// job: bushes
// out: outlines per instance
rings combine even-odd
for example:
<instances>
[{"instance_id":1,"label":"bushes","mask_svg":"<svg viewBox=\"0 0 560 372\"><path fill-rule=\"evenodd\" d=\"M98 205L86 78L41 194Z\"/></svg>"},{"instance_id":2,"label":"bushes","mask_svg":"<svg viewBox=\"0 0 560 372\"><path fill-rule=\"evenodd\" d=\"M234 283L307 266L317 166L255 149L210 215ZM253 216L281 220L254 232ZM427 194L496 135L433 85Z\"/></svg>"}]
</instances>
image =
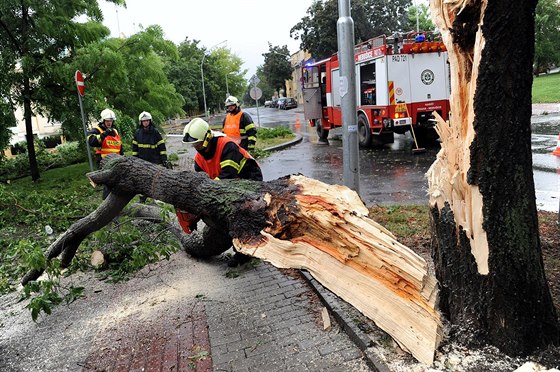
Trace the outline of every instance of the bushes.
<instances>
[{"instance_id":1,"label":"bushes","mask_svg":"<svg viewBox=\"0 0 560 372\"><path fill-rule=\"evenodd\" d=\"M52 153L46 150L42 142L38 142L36 157L40 173L48 169L57 168L86 161L87 155L85 148L80 147L78 142L72 142L63 144L56 146L56 150ZM29 160L26 152L17 155L14 159L0 160L0 181L3 182L24 177L30 175Z\"/></svg>"}]
</instances>

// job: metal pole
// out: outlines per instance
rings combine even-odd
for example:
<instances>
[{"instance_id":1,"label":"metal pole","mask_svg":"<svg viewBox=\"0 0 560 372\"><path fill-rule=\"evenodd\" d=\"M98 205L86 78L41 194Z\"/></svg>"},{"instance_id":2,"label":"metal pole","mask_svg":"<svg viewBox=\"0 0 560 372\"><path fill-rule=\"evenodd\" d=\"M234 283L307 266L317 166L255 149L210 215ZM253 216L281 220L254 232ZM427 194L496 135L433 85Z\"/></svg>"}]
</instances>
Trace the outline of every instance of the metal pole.
<instances>
[{"instance_id":1,"label":"metal pole","mask_svg":"<svg viewBox=\"0 0 560 372\"><path fill-rule=\"evenodd\" d=\"M229 73L227 73L225 74L226 88L226 100L229 96L229 92L228 81L228 77L227 77Z\"/></svg>"},{"instance_id":2,"label":"metal pole","mask_svg":"<svg viewBox=\"0 0 560 372\"><path fill-rule=\"evenodd\" d=\"M419 10L418 6L416 2L416 0L414 0L414 5L416 9L416 31L419 32Z\"/></svg>"},{"instance_id":3,"label":"metal pole","mask_svg":"<svg viewBox=\"0 0 560 372\"><path fill-rule=\"evenodd\" d=\"M79 102L81 114L86 145L89 163L91 172L94 172L93 165L91 151L87 138L87 133L85 117L83 107L82 98L79 92L78 93Z\"/></svg>"},{"instance_id":4,"label":"metal pole","mask_svg":"<svg viewBox=\"0 0 560 372\"><path fill-rule=\"evenodd\" d=\"M354 53L354 23L350 13L350 0L338 0L339 18L337 22L337 33L339 53L340 73L340 90L343 126L343 176L344 184L355 191L359 194L359 148L357 131L356 96L356 75Z\"/></svg>"},{"instance_id":5,"label":"metal pole","mask_svg":"<svg viewBox=\"0 0 560 372\"><path fill-rule=\"evenodd\" d=\"M260 117L259 110L258 99L256 99L257 118L257 127L260 127ZM257 87L256 82L257 81L253 80L254 84L255 98L256 96L257 91L256 89Z\"/></svg>"},{"instance_id":6,"label":"metal pole","mask_svg":"<svg viewBox=\"0 0 560 372\"><path fill-rule=\"evenodd\" d=\"M204 52L203 57L201 63L201 71L202 89L203 93L204 109L204 118L207 119L207 107L205 91L204 77L203 70L203 65L206 55Z\"/></svg>"}]
</instances>

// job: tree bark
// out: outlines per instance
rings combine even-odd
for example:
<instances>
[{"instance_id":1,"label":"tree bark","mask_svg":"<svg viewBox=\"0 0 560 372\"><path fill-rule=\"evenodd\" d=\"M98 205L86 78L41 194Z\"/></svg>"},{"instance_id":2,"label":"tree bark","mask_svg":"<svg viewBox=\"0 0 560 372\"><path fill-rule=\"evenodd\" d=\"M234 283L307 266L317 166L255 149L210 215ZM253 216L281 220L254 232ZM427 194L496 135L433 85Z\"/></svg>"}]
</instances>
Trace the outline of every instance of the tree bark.
<instances>
[{"instance_id":1,"label":"tree bark","mask_svg":"<svg viewBox=\"0 0 560 372\"><path fill-rule=\"evenodd\" d=\"M77 222L48 249L50 259L65 251L72 254L86 235L108 223L137 194L145 195L198 215L217 234L207 234L205 244L215 238L233 245L244 253L267 260L277 267L307 269L318 281L368 316L420 361L430 364L442 337L442 326L439 313L435 308L438 293L435 278L428 273L426 262L407 247L397 242L391 233L367 217L368 211L356 193L344 186L332 186L301 176L290 176L267 182L244 180L210 180L205 173L172 171L136 158L110 155L103 160L102 170L87 174L93 184L106 184L111 190L110 196L89 216ZM28 274L27 281L34 278Z\"/></svg>"},{"instance_id":2,"label":"tree bark","mask_svg":"<svg viewBox=\"0 0 560 372\"><path fill-rule=\"evenodd\" d=\"M532 65L534 50L534 18L535 0L503 0L455 1L433 0L431 4L433 14L448 50L451 67L451 115L449 123L439 121L438 128L442 141L442 148L428 173L433 237L432 252L436 268L436 275L441 285L440 308L448 316L461 342L478 345L489 343L512 355L525 355L545 346L559 343L559 325L544 272L539 236L534 184L532 171L530 118L531 110Z\"/></svg>"}]
</instances>

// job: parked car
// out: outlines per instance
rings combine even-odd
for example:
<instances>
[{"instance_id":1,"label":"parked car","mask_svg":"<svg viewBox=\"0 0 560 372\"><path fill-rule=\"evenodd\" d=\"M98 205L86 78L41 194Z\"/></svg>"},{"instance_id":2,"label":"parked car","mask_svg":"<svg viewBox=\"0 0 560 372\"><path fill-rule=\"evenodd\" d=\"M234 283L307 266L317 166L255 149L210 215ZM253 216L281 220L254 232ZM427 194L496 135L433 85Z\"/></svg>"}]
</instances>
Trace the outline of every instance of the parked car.
<instances>
[{"instance_id":1,"label":"parked car","mask_svg":"<svg viewBox=\"0 0 560 372\"><path fill-rule=\"evenodd\" d=\"M264 102L264 107L272 107L272 101L270 100L268 100Z\"/></svg>"},{"instance_id":2,"label":"parked car","mask_svg":"<svg viewBox=\"0 0 560 372\"><path fill-rule=\"evenodd\" d=\"M284 104L286 99L287 99L286 97L282 97L277 100L276 107L279 109L284 109Z\"/></svg>"},{"instance_id":3,"label":"parked car","mask_svg":"<svg viewBox=\"0 0 560 372\"><path fill-rule=\"evenodd\" d=\"M275 108L277 108L278 99L273 99L270 107Z\"/></svg>"},{"instance_id":4,"label":"parked car","mask_svg":"<svg viewBox=\"0 0 560 372\"><path fill-rule=\"evenodd\" d=\"M296 99L291 97L287 97L284 102L283 105L283 109L285 110L293 108L297 108L298 106Z\"/></svg>"}]
</instances>

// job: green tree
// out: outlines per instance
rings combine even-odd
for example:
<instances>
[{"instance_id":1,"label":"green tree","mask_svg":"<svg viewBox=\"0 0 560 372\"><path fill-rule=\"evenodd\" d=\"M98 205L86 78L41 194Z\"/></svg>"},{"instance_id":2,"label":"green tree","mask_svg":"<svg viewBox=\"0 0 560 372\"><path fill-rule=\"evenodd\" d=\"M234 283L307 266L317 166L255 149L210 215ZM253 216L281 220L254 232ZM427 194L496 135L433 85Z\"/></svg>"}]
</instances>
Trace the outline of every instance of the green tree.
<instances>
[{"instance_id":1,"label":"green tree","mask_svg":"<svg viewBox=\"0 0 560 372\"><path fill-rule=\"evenodd\" d=\"M269 42L269 51L262 54L264 58L264 63L262 67L262 72L266 78L266 82L275 90L279 92L281 90L286 91L285 81L292 79L292 69L289 57L289 51L286 45L282 46L272 46Z\"/></svg>"},{"instance_id":2,"label":"green tree","mask_svg":"<svg viewBox=\"0 0 560 372\"><path fill-rule=\"evenodd\" d=\"M228 86L230 93L239 95L245 87L245 84L243 76L247 70L241 70L242 60L231 52L228 48L222 47L211 51L207 56L204 65L204 72L206 95L208 109L212 112L219 110L223 110L226 97L226 74L228 74Z\"/></svg>"},{"instance_id":3,"label":"green tree","mask_svg":"<svg viewBox=\"0 0 560 372\"><path fill-rule=\"evenodd\" d=\"M560 2L557 0L539 0L536 7L535 24L535 45L534 72L547 71L549 67L560 64Z\"/></svg>"},{"instance_id":4,"label":"green tree","mask_svg":"<svg viewBox=\"0 0 560 372\"><path fill-rule=\"evenodd\" d=\"M202 67L204 76L206 99L207 106L211 111L223 107L226 91L229 87L230 93L240 95L244 88L244 75L246 71L241 69L242 61L227 48L218 48L209 52L204 48L199 46L199 41L186 39L178 45L179 60L167 66L169 79L175 86L178 92L183 96L185 102L183 110L192 116L204 111L204 99L202 91L202 77L201 68L202 58L206 54Z\"/></svg>"},{"instance_id":5,"label":"green tree","mask_svg":"<svg viewBox=\"0 0 560 372\"><path fill-rule=\"evenodd\" d=\"M435 26L431 19L431 14L428 5L424 4L421 4L416 6L412 6L408 8L408 25L407 29L412 31L413 30L417 30L417 25L419 31L435 31ZM418 13L418 19L416 16Z\"/></svg>"},{"instance_id":6,"label":"green tree","mask_svg":"<svg viewBox=\"0 0 560 372\"><path fill-rule=\"evenodd\" d=\"M125 39L114 38L92 43L78 50L74 59L70 64L57 63L55 79L59 81L66 81L69 92L62 92L51 105L51 117L62 122L64 132L70 139L83 139L83 129L76 99L75 87L72 81L74 72L77 68L85 74L86 92L83 102L89 120L98 120L100 111L108 106L117 112L117 126L125 144L129 144L137 123L137 115L143 111L149 111L157 124L170 117L182 114L183 99L168 80L164 67L164 60L179 60L176 44L163 38L163 32L160 26L151 26Z\"/></svg>"},{"instance_id":7,"label":"green tree","mask_svg":"<svg viewBox=\"0 0 560 372\"><path fill-rule=\"evenodd\" d=\"M259 86L263 92L262 100L264 105L264 101L271 98L274 94L275 90L272 84L268 81L268 77L267 76L263 71L263 67L262 65L257 67L257 69L256 74L260 81ZM248 94L248 90L247 92L247 96L250 100L250 96Z\"/></svg>"},{"instance_id":8,"label":"green tree","mask_svg":"<svg viewBox=\"0 0 560 372\"><path fill-rule=\"evenodd\" d=\"M306 14L290 31L290 37L300 41L300 49L309 51L317 60L328 57L338 50L337 37L337 31L338 9L336 0L315 0L308 9ZM393 1L377 0L357 0L352 2L352 17L354 21L354 31L356 43L384 34L391 34L397 31L404 31L407 26L406 12L411 0L397 0Z\"/></svg>"},{"instance_id":9,"label":"green tree","mask_svg":"<svg viewBox=\"0 0 560 372\"><path fill-rule=\"evenodd\" d=\"M82 2L76 1L34 0L4 0L0 6L0 53L2 60L0 73L7 82L10 96L5 104L23 107L26 126L27 147L32 181L40 179L34 146L31 118L33 114L44 114L48 117L50 104L60 91L65 89L61 81L53 82L51 78L58 62L71 61L77 48L109 35L109 30L101 24L102 15L96 0ZM120 5L124 0L107 0ZM79 21L80 17L85 17L86 21Z\"/></svg>"},{"instance_id":10,"label":"green tree","mask_svg":"<svg viewBox=\"0 0 560 372\"><path fill-rule=\"evenodd\" d=\"M178 93L181 94L184 100L183 110L190 116L203 111L203 105L201 81L200 65L204 51L198 45L200 41L186 39L178 45L179 58L178 61L168 64L166 68L169 80L175 87Z\"/></svg>"}]
</instances>

